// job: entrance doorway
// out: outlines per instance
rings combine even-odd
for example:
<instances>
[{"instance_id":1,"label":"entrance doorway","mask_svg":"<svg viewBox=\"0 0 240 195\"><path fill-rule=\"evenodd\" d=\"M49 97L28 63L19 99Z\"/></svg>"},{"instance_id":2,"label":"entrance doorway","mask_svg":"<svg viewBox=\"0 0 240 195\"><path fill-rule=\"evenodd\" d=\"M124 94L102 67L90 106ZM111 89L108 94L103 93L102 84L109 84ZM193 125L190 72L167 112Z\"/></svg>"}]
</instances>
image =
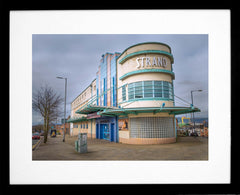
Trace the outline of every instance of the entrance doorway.
<instances>
[{"instance_id":1,"label":"entrance doorway","mask_svg":"<svg viewBox=\"0 0 240 195\"><path fill-rule=\"evenodd\" d=\"M118 142L118 137L117 139L118 133L117 135L116 128L117 118L115 117L104 117L96 119L96 138L99 139L103 139L107 140L111 142Z\"/></svg>"},{"instance_id":2,"label":"entrance doorway","mask_svg":"<svg viewBox=\"0 0 240 195\"><path fill-rule=\"evenodd\" d=\"M100 138L107 140L110 140L110 138L109 125L107 124L100 124Z\"/></svg>"}]
</instances>

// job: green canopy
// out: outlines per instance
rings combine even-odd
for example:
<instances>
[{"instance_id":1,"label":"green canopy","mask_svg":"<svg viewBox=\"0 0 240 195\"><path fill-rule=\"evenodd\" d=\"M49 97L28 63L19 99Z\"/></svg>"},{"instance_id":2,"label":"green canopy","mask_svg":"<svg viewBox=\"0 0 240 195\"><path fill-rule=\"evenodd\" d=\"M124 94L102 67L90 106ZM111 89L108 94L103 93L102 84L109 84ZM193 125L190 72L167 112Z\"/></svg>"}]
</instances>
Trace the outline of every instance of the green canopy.
<instances>
[{"instance_id":1,"label":"green canopy","mask_svg":"<svg viewBox=\"0 0 240 195\"><path fill-rule=\"evenodd\" d=\"M99 115L112 116L123 115L132 114L145 113L156 113L163 112L171 114L176 115L187 113L196 112L200 112L200 109L192 107L162 107L164 108L158 107L160 108L154 107L143 107L139 108L125 108L109 109L109 108L98 112Z\"/></svg>"}]
</instances>

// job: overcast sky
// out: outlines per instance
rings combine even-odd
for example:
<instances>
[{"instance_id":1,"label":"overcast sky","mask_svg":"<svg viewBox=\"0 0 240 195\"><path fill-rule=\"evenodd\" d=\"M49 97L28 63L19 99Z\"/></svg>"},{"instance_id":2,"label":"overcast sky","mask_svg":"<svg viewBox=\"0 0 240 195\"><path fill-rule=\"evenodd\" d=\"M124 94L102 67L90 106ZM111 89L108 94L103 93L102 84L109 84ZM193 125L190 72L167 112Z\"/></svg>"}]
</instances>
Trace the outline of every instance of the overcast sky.
<instances>
[{"instance_id":1,"label":"overcast sky","mask_svg":"<svg viewBox=\"0 0 240 195\"><path fill-rule=\"evenodd\" d=\"M71 112L71 103L91 82L96 76L97 69L100 63L101 56L107 52L122 52L128 47L135 44L143 42L160 42L168 44L171 48L174 59L173 70L175 74L174 87L174 91L175 95L191 103L191 90L196 90L200 89L204 91L194 93L194 105L201 109L202 113L196 113L195 117L208 117L208 35L146 35L140 34L134 35L100 34L85 35L81 34L77 35L32 35L32 93L36 92L42 86L47 84L64 97L64 80L55 78L58 76L67 77L67 117ZM33 124L41 123L42 118L33 111ZM175 106L187 106L184 102L175 97ZM187 117L191 117L188 113ZM63 116L58 119L63 118Z\"/></svg>"}]
</instances>

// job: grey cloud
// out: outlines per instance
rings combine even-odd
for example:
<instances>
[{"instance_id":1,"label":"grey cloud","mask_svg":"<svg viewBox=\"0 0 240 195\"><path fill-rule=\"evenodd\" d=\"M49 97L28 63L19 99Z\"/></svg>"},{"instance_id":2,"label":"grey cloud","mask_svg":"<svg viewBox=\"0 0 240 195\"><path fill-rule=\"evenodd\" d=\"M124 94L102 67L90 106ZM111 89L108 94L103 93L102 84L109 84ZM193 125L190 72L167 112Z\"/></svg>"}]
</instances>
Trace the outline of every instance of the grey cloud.
<instances>
[{"instance_id":1,"label":"grey cloud","mask_svg":"<svg viewBox=\"0 0 240 195\"><path fill-rule=\"evenodd\" d=\"M190 96L189 94L192 89L199 88L206 90L208 90L208 46L207 35L159 35L155 34L141 35L143 34L135 35L130 34L120 35L116 34L110 35L106 34L98 35L33 35L32 46L32 65L33 91L37 90L43 83L49 83L59 94L64 94L64 80L56 79L56 76L62 76L68 78L67 110L70 115L70 103L80 92L86 88L95 77L101 56L107 52L122 52L128 47L134 44L151 41L156 42L162 42L167 44L171 47L174 58L173 71L175 72L176 78L174 82L174 90L175 94L189 101ZM199 94L194 97L199 104L206 102L207 96L203 94L200 96Z\"/></svg>"}]
</instances>

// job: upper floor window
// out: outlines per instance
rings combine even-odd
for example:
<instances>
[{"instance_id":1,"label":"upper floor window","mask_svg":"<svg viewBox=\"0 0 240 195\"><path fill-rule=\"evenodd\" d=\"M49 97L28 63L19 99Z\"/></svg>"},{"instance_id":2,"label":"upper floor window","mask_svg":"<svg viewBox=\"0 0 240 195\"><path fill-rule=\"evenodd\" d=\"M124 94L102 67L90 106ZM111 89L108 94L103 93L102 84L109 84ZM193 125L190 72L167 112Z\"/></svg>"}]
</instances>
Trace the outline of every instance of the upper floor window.
<instances>
[{"instance_id":1,"label":"upper floor window","mask_svg":"<svg viewBox=\"0 0 240 195\"><path fill-rule=\"evenodd\" d=\"M126 99L126 86L125 84L122 88L122 100L125 101Z\"/></svg>"},{"instance_id":2,"label":"upper floor window","mask_svg":"<svg viewBox=\"0 0 240 195\"><path fill-rule=\"evenodd\" d=\"M73 128L78 128L78 126L79 125L75 124L74 123Z\"/></svg>"},{"instance_id":3,"label":"upper floor window","mask_svg":"<svg viewBox=\"0 0 240 195\"><path fill-rule=\"evenodd\" d=\"M146 98L165 98L171 100L173 100L173 88L172 83L165 81L139 81L141 82L136 82L128 84L128 99L130 100L135 99Z\"/></svg>"}]
</instances>

